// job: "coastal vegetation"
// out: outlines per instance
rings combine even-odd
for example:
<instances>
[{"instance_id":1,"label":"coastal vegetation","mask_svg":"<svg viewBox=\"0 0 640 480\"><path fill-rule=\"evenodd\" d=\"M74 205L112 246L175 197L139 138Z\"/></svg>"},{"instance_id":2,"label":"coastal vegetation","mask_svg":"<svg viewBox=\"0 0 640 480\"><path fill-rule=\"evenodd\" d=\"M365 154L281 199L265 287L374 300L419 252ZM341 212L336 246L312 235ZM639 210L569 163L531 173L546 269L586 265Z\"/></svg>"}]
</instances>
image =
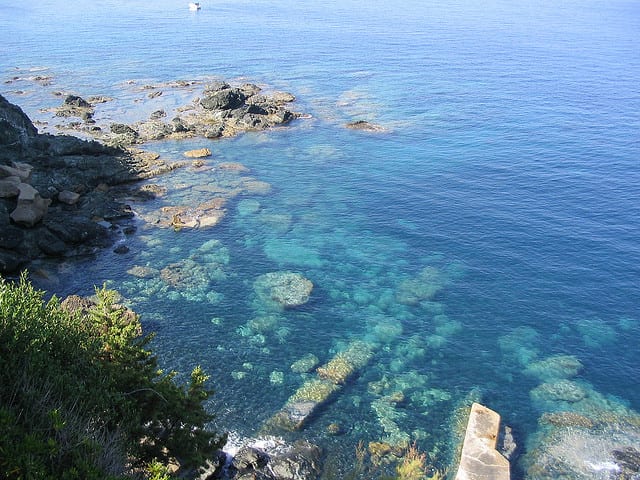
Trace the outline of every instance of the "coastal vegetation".
<instances>
[{"instance_id":1,"label":"coastal vegetation","mask_svg":"<svg viewBox=\"0 0 640 480\"><path fill-rule=\"evenodd\" d=\"M176 372L163 372L158 366L158 359L148 347L152 335L143 335L138 315L117 303L117 292L97 287L95 298L68 297L63 303L55 297L45 302L44 292L36 290L23 274L18 282L12 283L0 278L0 441L0 477L11 479L77 479L168 478L169 472L180 473L194 471L224 444L225 438L206 427L214 417L202 406L212 392L205 387L208 377L200 367L194 368L186 385L178 381Z\"/></svg>"}]
</instances>

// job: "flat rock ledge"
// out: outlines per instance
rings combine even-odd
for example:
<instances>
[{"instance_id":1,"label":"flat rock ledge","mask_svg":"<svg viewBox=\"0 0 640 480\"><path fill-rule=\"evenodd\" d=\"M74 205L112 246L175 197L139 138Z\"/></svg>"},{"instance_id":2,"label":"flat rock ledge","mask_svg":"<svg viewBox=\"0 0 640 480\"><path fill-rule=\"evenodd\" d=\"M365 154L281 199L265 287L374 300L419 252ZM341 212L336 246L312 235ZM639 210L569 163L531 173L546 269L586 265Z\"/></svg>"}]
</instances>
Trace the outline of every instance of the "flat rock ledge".
<instances>
[{"instance_id":1,"label":"flat rock ledge","mask_svg":"<svg viewBox=\"0 0 640 480\"><path fill-rule=\"evenodd\" d=\"M459 465L455 480L510 480L510 462L496 450L496 446L500 427L500 415L494 411L478 403L473 403L469 417Z\"/></svg>"}]
</instances>

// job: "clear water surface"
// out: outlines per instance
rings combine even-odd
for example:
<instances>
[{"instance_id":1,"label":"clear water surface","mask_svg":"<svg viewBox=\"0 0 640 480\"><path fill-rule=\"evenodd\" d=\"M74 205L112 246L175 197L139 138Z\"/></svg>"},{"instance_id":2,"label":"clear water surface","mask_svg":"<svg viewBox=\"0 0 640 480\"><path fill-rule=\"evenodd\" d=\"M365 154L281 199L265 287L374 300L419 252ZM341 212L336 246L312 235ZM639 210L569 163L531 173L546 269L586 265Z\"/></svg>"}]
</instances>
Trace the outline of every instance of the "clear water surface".
<instances>
[{"instance_id":1,"label":"clear water surface","mask_svg":"<svg viewBox=\"0 0 640 480\"><path fill-rule=\"evenodd\" d=\"M339 465L348 465L357 442L414 440L442 466L449 460L455 409L473 396L499 412L524 445L541 412L529 393L540 381L525 371L536 361L558 354L574 355L584 366L578 378L616 401L640 410L640 163L640 4L629 0L534 2L528 0L476 2L462 0L389 2L352 0L318 2L223 0L201 2L203 10L193 13L180 1L99 0L16 2L0 0L0 68L5 78L40 66L59 88L82 94L122 95L126 80L157 82L213 76L252 81L296 94L296 109L312 115L283 129L219 141L198 139L149 145L166 158L179 158L186 149L208 146L217 162L242 162L254 177L271 185L269 193L244 194L228 201L226 218L215 229L177 232L140 226L137 236L127 239L128 255L106 252L87 262L64 262L45 286L57 294L88 293L105 281L122 292L150 330L157 331L156 345L167 367L186 372L199 363L212 374L218 425L244 436L258 435L262 426L313 373L296 373L289 366L311 353L323 364L356 340L373 345L373 357L293 438L305 436L325 446ZM297 271L315 284L308 304L279 312L255 294L255 281L262 273ZM208 180L189 168L170 178L154 180L169 189L161 204L202 201ZM191 258L193 290L168 289L159 279L140 279L127 273L135 264L159 269ZM61 102L34 84L21 87L3 83L0 92L37 119L40 108ZM345 122L364 119L389 129L385 134L372 134L344 129ZM137 112L119 111L115 101L112 115L126 119ZM342 426L340 436L326 432L332 422Z\"/></svg>"}]
</instances>

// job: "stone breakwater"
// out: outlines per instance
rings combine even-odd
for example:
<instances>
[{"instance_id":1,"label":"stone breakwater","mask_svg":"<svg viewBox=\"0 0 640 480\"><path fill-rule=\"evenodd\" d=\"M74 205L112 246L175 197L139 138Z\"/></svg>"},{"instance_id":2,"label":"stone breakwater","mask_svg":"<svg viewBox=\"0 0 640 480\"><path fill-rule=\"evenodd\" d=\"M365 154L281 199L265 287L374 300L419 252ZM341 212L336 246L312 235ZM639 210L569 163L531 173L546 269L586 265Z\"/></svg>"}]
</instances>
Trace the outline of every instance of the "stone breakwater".
<instances>
[{"instance_id":1,"label":"stone breakwater","mask_svg":"<svg viewBox=\"0 0 640 480\"><path fill-rule=\"evenodd\" d=\"M120 237L133 233L131 208L121 199L130 193L133 184L187 166L193 166L203 155L188 154L180 160L164 159L156 154L140 150L135 147L153 140L203 137L208 139L232 136L244 132L262 130L285 124L301 116L285 107L296 98L292 94L280 92L264 96L258 86L249 83L236 87L224 82L218 81L205 86L202 95L177 109L180 113L167 120L165 110L155 110L147 120L130 123L102 123L93 119L98 106L113 100L105 97L90 97L86 100L76 95L67 95L61 106L50 111L55 117L70 120L56 127L57 131L73 131L73 135L40 133L32 121L19 107L0 96L0 274L13 274L38 258L86 255L110 246ZM211 215L190 219L177 210L167 223L176 227L202 226ZM217 203L206 211L213 210L217 220L220 216L220 207ZM248 189L260 187L254 178L253 183L245 185Z\"/></svg>"}]
</instances>

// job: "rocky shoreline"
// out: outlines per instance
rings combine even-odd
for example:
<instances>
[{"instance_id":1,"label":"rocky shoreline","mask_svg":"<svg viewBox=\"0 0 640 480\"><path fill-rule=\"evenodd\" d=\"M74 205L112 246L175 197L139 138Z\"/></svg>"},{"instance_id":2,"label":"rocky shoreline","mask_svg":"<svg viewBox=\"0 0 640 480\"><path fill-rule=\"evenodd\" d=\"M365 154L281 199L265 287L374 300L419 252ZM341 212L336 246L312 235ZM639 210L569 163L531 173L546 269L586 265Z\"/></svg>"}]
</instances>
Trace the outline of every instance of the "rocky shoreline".
<instances>
[{"instance_id":1,"label":"rocky shoreline","mask_svg":"<svg viewBox=\"0 0 640 480\"><path fill-rule=\"evenodd\" d=\"M258 131L286 124L302 115L286 108L296 97L280 91L265 96L255 84L230 85L222 80L205 85L201 96L175 110L179 113L169 120L165 110L155 110L147 120L131 123L107 123L94 120L97 106L112 100L104 97L90 97L86 100L76 95L67 95L60 106L50 112L57 118L68 119L67 123L57 126L57 130L72 131L74 135L40 133L32 121L21 109L0 95L0 274L13 274L26 267L35 259L50 257L68 257L90 254L114 244L117 239L134 232L131 207L119 198L136 182L188 166L202 166L199 158L207 155L196 152L190 155L191 161L166 161L156 154L139 150L136 146L155 140L200 137L210 139L233 136L246 131ZM182 218L180 208L161 221L172 227L199 226L203 221L215 224L220 217L220 202L203 206L203 213L194 219ZM257 180L248 179L243 186L247 190L265 188Z\"/></svg>"}]
</instances>

